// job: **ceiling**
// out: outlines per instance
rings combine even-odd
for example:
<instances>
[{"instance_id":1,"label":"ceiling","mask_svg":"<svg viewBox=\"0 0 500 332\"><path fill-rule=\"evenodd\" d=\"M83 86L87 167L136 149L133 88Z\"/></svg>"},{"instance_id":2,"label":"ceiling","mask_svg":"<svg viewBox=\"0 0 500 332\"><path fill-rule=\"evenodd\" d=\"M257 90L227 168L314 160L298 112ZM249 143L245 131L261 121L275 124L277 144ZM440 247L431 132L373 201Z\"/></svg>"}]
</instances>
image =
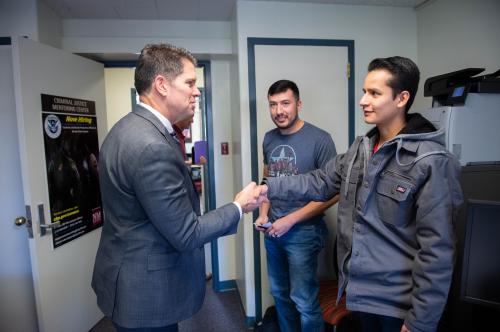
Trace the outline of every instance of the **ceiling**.
<instances>
[{"instance_id":1,"label":"ceiling","mask_svg":"<svg viewBox=\"0 0 500 332\"><path fill-rule=\"evenodd\" d=\"M179 20L202 21L229 21L237 0L42 0L63 19L116 19L131 20L135 19L140 20ZM292 2L336 4L363 5L399 6L406 7L416 7L429 0L278 0L282 2ZM247 1L270 1L268 0L244 0Z\"/></svg>"}]
</instances>

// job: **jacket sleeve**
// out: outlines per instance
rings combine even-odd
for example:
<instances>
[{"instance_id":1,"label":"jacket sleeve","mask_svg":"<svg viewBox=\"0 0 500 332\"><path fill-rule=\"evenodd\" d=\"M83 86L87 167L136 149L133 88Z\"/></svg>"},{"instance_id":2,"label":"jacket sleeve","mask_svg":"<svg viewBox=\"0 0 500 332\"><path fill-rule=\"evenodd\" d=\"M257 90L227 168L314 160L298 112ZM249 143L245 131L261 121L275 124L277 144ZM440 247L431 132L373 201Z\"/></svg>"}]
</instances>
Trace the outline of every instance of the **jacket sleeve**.
<instances>
[{"instance_id":1,"label":"jacket sleeve","mask_svg":"<svg viewBox=\"0 0 500 332\"><path fill-rule=\"evenodd\" d=\"M324 167L307 173L294 176L282 177L273 177L265 179L268 186L268 197L271 201L274 199L288 200L292 201L297 199L311 201L325 201L331 198L339 192L341 184L340 166L344 158L344 154L336 156L328 161Z\"/></svg>"},{"instance_id":2,"label":"jacket sleeve","mask_svg":"<svg viewBox=\"0 0 500 332\"><path fill-rule=\"evenodd\" d=\"M221 236L235 233L240 216L237 206L231 203L198 217L193 208L193 204L188 192L188 185L192 185L184 170L185 166L182 159L175 155L176 151L171 148L165 148L165 144L156 143L148 146L141 152L139 164L133 177L134 188L137 198L149 219L156 228L176 250L181 251L191 250Z\"/></svg>"},{"instance_id":3,"label":"jacket sleeve","mask_svg":"<svg viewBox=\"0 0 500 332\"><path fill-rule=\"evenodd\" d=\"M450 155L435 157L432 165L427 165L424 171L429 175L416 196L416 236L419 249L415 257L412 271L413 287L411 302L411 308L405 318L405 325L413 332L435 331L447 300L452 277L455 254L455 239L453 227L462 199L462 194L459 179L460 168L458 162Z\"/></svg>"}]
</instances>

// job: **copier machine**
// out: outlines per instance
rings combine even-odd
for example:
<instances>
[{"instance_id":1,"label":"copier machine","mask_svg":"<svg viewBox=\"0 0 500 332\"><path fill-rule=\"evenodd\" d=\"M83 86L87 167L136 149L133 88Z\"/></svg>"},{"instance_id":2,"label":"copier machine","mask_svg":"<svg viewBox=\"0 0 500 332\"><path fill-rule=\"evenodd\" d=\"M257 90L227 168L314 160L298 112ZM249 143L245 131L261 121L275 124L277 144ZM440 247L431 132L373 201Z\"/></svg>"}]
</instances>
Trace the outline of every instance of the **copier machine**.
<instances>
[{"instance_id":1,"label":"copier machine","mask_svg":"<svg viewBox=\"0 0 500 332\"><path fill-rule=\"evenodd\" d=\"M488 75L477 75L485 70L482 68L469 68L437 76L427 79L424 86L424 97L433 97L432 108L419 112L438 128L445 128L446 134L446 146L458 159L461 165L500 163L500 70Z\"/></svg>"},{"instance_id":2,"label":"copier machine","mask_svg":"<svg viewBox=\"0 0 500 332\"><path fill-rule=\"evenodd\" d=\"M454 225L457 240L456 247L456 263L447 303L437 332L482 331L497 325L500 314L500 221L500 84L499 71L489 75L477 76L485 69L477 68L470 68L430 78L424 84L424 96L433 96L432 107L420 113L439 128L444 128L446 133L446 146L458 159L461 165L461 183L464 201Z\"/></svg>"}]
</instances>

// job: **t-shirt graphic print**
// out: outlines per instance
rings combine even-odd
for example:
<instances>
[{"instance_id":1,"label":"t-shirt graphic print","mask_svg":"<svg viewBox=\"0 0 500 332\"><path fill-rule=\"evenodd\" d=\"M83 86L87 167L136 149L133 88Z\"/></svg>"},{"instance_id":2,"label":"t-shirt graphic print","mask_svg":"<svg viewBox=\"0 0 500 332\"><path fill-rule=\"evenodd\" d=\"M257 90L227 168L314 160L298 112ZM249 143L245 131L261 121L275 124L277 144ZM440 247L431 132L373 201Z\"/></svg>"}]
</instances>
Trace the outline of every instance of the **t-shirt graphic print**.
<instances>
[{"instance_id":1,"label":"t-shirt graphic print","mask_svg":"<svg viewBox=\"0 0 500 332\"><path fill-rule=\"evenodd\" d=\"M277 145L272 151L270 155L268 168L270 177L281 177L295 175L299 174L297 163L297 159L295 151L291 146L287 145Z\"/></svg>"}]
</instances>

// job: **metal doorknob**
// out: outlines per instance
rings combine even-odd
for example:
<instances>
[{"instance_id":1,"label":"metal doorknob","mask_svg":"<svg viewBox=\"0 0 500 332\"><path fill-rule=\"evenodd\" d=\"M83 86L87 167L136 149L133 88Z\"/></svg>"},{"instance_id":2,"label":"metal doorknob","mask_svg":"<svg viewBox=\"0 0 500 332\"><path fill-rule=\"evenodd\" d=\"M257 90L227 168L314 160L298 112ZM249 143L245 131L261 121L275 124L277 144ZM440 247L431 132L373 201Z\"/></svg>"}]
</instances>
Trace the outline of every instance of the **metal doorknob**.
<instances>
[{"instance_id":1,"label":"metal doorknob","mask_svg":"<svg viewBox=\"0 0 500 332\"><path fill-rule=\"evenodd\" d=\"M17 226L21 226L25 224L26 222L26 218L21 216L22 217L19 217L15 218L15 225Z\"/></svg>"}]
</instances>

